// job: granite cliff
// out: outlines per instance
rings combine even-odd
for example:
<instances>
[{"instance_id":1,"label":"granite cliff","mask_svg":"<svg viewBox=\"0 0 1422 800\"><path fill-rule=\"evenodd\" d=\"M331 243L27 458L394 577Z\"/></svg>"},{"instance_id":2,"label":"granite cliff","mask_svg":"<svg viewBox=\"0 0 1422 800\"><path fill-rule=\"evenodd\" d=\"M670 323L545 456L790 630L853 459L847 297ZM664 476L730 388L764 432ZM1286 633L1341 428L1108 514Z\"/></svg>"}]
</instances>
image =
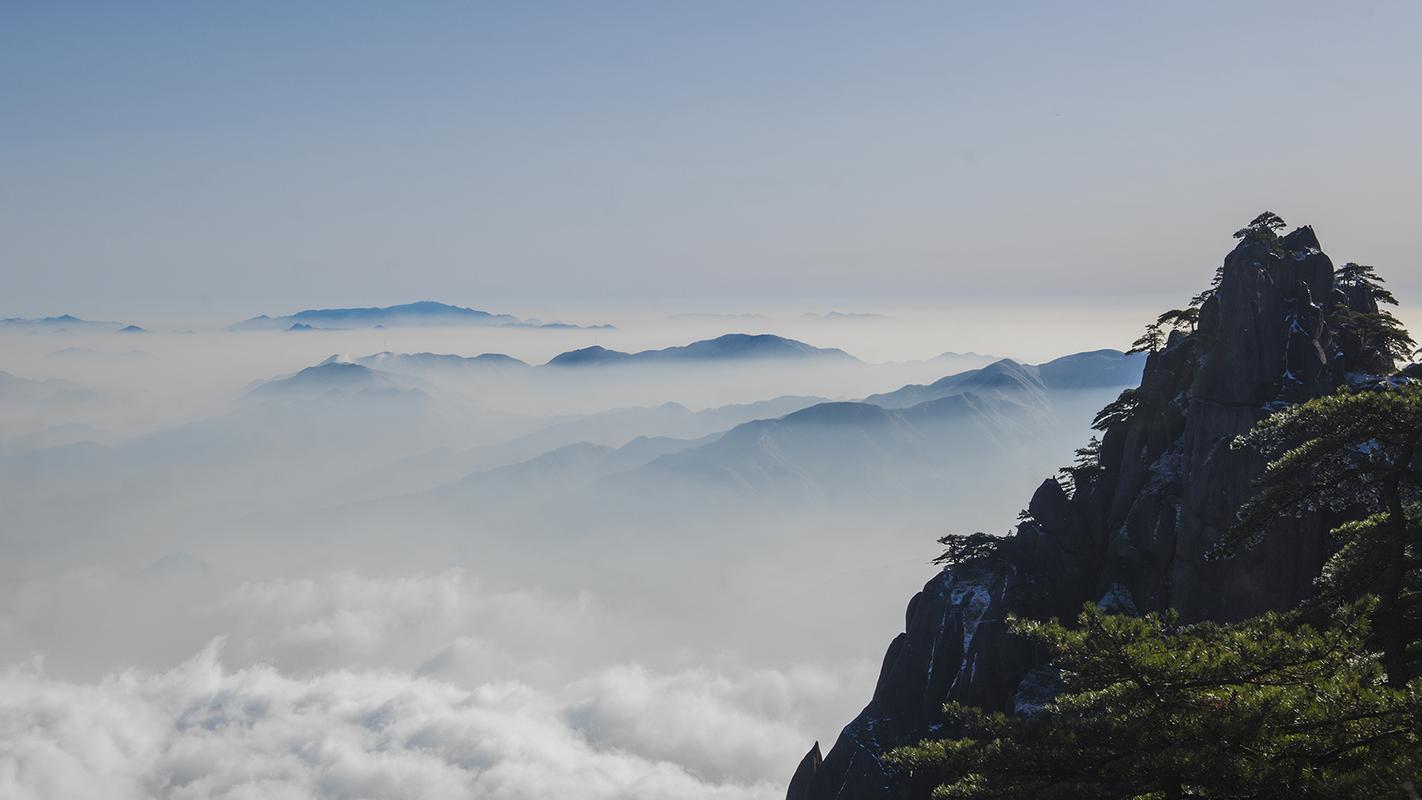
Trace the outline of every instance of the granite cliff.
<instances>
[{"instance_id":1,"label":"granite cliff","mask_svg":"<svg viewBox=\"0 0 1422 800\"><path fill-rule=\"evenodd\" d=\"M1226 560L1206 560L1206 551L1230 525L1264 465L1256 454L1229 448L1230 442L1276 408L1391 373L1394 362L1339 324L1340 312L1377 312L1374 297L1361 286L1335 286L1335 268L1309 226L1283 236L1247 236L1227 255L1199 309L1198 323L1178 326L1151 351L1141 382L1103 413L1099 456L1067 486L1055 478L1045 480L1032 496L1023 520L986 561L945 569L909 601L904 630L889 645L872 699L821 760L817 746L793 774L788 796L797 800L925 798L930 787L909 785L882 761L884 752L938 733L938 711L947 700L1024 714L1051 696L1053 677L1034 652L1006 630L1007 615L1071 618L1087 600L1131 613L1174 608L1186 619L1232 620L1294 605L1308 595L1329 549L1328 520L1312 517L1282 520L1258 547Z\"/></svg>"}]
</instances>

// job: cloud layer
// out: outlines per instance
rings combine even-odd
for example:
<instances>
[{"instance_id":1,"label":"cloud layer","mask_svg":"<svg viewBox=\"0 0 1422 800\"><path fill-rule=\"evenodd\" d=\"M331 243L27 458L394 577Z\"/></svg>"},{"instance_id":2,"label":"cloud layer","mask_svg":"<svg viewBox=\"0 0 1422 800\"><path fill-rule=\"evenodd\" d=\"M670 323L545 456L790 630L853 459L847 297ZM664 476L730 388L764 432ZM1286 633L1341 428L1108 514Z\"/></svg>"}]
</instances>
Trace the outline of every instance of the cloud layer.
<instances>
[{"instance_id":1,"label":"cloud layer","mask_svg":"<svg viewBox=\"0 0 1422 800\"><path fill-rule=\"evenodd\" d=\"M22 800L68 797L145 798L391 798L463 797L516 800L554 797L740 799L779 797L791 765L849 687L868 680L865 669L704 667L659 672L637 663L587 664L582 674L552 683L551 671L517 677L518 665L539 662L532 640L510 641L510 630L545 639L555 649L599 628L590 600L556 601L532 592L483 593L460 570L431 575L376 579L353 573L243 583L220 605L240 626L169 670L122 669L92 681L65 680L47 672L40 658L0 673L0 796Z\"/></svg>"},{"instance_id":2,"label":"cloud layer","mask_svg":"<svg viewBox=\"0 0 1422 800\"><path fill-rule=\"evenodd\" d=\"M65 797L149 798L392 798L467 797L509 800L555 797L612 798L758 798L775 796L773 783L712 782L668 760L601 744L569 721L567 705L516 681L464 689L449 683L388 671L331 671L300 679L263 665L227 672L219 662L219 645L215 643L177 668L163 673L124 672L87 685L54 680L33 669L11 670L0 681L0 795L20 800ZM632 686L614 687L635 694L646 691L645 675ZM622 700L599 698L592 703L617 706Z\"/></svg>"}]
</instances>

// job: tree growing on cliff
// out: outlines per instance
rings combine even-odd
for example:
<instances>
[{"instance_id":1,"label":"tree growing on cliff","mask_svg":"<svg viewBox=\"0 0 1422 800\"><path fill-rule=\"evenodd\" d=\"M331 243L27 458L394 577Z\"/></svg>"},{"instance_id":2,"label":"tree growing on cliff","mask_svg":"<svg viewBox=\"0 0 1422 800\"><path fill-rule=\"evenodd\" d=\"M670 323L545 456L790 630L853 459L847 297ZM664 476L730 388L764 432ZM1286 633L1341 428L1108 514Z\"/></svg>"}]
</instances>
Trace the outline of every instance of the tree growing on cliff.
<instances>
[{"instance_id":1,"label":"tree growing on cliff","mask_svg":"<svg viewBox=\"0 0 1422 800\"><path fill-rule=\"evenodd\" d=\"M1142 392L1138 389L1128 388L1120 393L1116 400L1109 403L1098 412L1091 425L1092 429L1104 432L1109 428L1129 421L1141 407Z\"/></svg>"},{"instance_id":2,"label":"tree growing on cliff","mask_svg":"<svg viewBox=\"0 0 1422 800\"><path fill-rule=\"evenodd\" d=\"M1197 306L1190 306L1184 309L1174 309L1161 314L1157 320L1157 324L1161 326L1167 325L1176 330L1187 329L1192 332L1196 329L1199 320L1200 310Z\"/></svg>"},{"instance_id":3,"label":"tree growing on cliff","mask_svg":"<svg viewBox=\"0 0 1422 800\"><path fill-rule=\"evenodd\" d=\"M1058 472L1064 485L1064 489L1070 493L1075 493L1079 488L1091 485L1104 470L1100 462L1101 452L1101 442L1099 437L1093 435L1086 446L1075 450L1073 465L1061 468Z\"/></svg>"},{"instance_id":4,"label":"tree growing on cliff","mask_svg":"<svg viewBox=\"0 0 1422 800\"><path fill-rule=\"evenodd\" d=\"M1010 798L1054 800L1085 798L1289 798L1400 797L1404 783L1422 777L1422 681L1403 692L1381 686L1378 659L1365 648L1369 603L1341 608L1334 623L1320 628L1304 624L1294 615L1270 614L1240 623L1182 626L1173 615L1114 616L1088 604L1075 625L1013 621L1014 630L1051 654L1061 674L1062 692L1035 715L1014 717L955 704L945 707L945 728L956 731L957 738L931 740L892 752L890 762L916 783L937 784L935 798Z\"/></svg>"},{"instance_id":5,"label":"tree growing on cliff","mask_svg":"<svg viewBox=\"0 0 1422 800\"><path fill-rule=\"evenodd\" d=\"M1236 231L1233 235L1236 239L1269 243L1276 241L1279 237L1278 231L1286 227L1286 223L1277 213L1266 211L1258 215L1246 226Z\"/></svg>"},{"instance_id":6,"label":"tree growing on cliff","mask_svg":"<svg viewBox=\"0 0 1422 800\"><path fill-rule=\"evenodd\" d=\"M1386 281L1381 276L1377 275L1375 267L1368 265L1361 265L1354 262L1349 262L1335 270L1334 277L1335 287L1347 290L1361 287L1377 304L1397 305L1398 301L1392 293L1380 285Z\"/></svg>"},{"instance_id":7,"label":"tree growing on cliff","mask_svg":"<svg viewBox=\"0 0 1422 800\"><path fill-rule=\"evenodd\" d=\"M1386 390L1346 391L1297 404L1267 418L1235 441L1234 447L1254 449L1270 460L1257 485L1260 491L1240 509L1237 523L1215 548L1216 558L1259 541L1279 516L1325 511L1351 520L1333 530L1340 548L1327 564L1321 580L1324 590L1343 599L1371 592L1379 598L1374 625L1389 683L1398 688L1419 672L1422 650L1422 385L1413 383Z\"/></svg>"},{"instance_id":8,"label":"tree growing on cliff","mask_svg":"<svg viewBox=\"0 0 1422 800\"><path fill-rule=\"evenodd\" d=\"M1152 323L1147 325L1144 334L1133 342L1131 348L1127 350L1127 354L1146 352L1153 353L1160 349L1165 340L1164 334L1160 323Z\"/></svg>"},{"instance_id":9,"label":"tree growing on cliff","mask_svg":"<svg viewBox=\"0 0 1422 800\"><path fill-rule=\"evenodd\" d=\"M1188 304L1187 308L1198 310L1203 304L1215 294L1223 280L1223 265L1221 264L1214 271L1210 286L1192 297Z\"/></svg>"},{"instance_id":10,"label":"tree growing on cliff","mask_svg":"<svg viewBox=\"0 0 1422 800\"><path fill-rule=\"evenodd\" d=\"M1348 303L1334 304L1329 320L1340 335L1341 346L1361 351L1371 350L1394 362L1410 360L1417 344L1398 320L1387 310L1350 307ZM1334 286L1356 306L1364 299L1371 300L1373 307L1398 304L1393 294L1381 285L1385 282L1373 266L1350 262L1334 271Z\"/></svg>"},{"instance_id":11,"label":"tree growing on cliff","mask_svg":"<svg viewBox=\"0 0 1422 800\"><path fill-rule=\"evenodd\" d=\"M1340 304L1331 314L1330 321L1343 335L1354 337L1363 348L1374 350L1395 362L1409 360L1417 344L1399 320L1387 310L1371 312L1353 310Z\"/></svg>"},{"instance_id":12,"label":"tree growing on cliff","mask_svg":"<svg viewBox=\"0 0 1422 800\"><path fill-rule=\"evenodd\" d=\"M948 534L938 539L938 543L944 546L944 552L934 559L932 563L947 566L961 566L982 565L1001 560L1002 537L996 536L983 532L975 532L967 534Z\"/></svg>"}]
</instances>

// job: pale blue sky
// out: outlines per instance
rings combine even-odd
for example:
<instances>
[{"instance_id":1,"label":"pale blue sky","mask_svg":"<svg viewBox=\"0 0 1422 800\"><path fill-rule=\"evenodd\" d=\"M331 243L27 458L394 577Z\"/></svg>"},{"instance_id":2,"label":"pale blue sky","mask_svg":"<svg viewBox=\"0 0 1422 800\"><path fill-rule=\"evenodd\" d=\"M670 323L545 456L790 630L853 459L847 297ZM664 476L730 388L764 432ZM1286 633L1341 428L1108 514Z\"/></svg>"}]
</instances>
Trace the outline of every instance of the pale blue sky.
<instances>
[{"instance_id":1,"label":"pale blue sky","mask_svg":"<svg viewBox=\"0 0 1422 800\"><path fill-rule=\"evenodd\" d=\"M0 16L0 315L138 310L281 311L300 306L438 299L493 308L515 303L788 303L820 298L927 300L977 295L1177 292L1185 297L1207 280L1236 227L1264 207L1316 226L1334 258L1376 263L1406 297L1409 282L1422 290L1416 235L1422 168L1422 4L1414 3L524 3L79 3L7 1Z\"/></svg>"}]
</instances>

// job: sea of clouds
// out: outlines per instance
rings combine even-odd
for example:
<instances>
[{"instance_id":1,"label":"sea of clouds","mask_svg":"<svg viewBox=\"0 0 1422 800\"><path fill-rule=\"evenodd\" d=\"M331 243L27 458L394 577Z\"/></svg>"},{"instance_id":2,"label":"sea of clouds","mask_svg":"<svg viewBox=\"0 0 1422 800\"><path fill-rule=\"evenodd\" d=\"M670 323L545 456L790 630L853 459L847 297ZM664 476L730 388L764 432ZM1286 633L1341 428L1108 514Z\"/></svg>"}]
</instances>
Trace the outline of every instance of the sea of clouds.
<instances>
[{"instance_id":1,"label":"sea of clouds","mask_svg":"<svg viewBox=\"0 0 1422 800\"><path fill-rule=\"evenodd\" d=\"M7 335L0 369L35 383L55 378L84 388L69 401L0 400L0 798L182 798L779 798L797 762L817 739L826 746L871 695L883 648L900 628L906 600L933 573L934 539L948 529L1006 530L1031 491L1080 442L1076 425L1028 461L995 461L995 450L944 454L972 485L943 476L884 475L893 496L781 498L728 493L709 501L669 484L645 483L624 496L601 496L595 482L572 494L556 494L576 472L527 468L460 500L439 492L469 470L418 472L447 454L494 445L478 468L496 468L499 442L586 414L675 402L694 410L802 393L846 400L938 378L983 360L927 361L945 350L992 349L982 338L959 344L926 320L790 321L777 330L882 363L795 370L775 366L717 372L699 366L599 376L536 371L521 379L417 384L428 398L351 395L339 405L299 398L256 403L251 388L343 352L506 352L536 364L562 350L597 343L629 350L673 345L745 327L744 319L651 323L644 314L610 331L401 330L234 334L214 328L160 330L120 342L107 335ZM616 446L639 432L611 421L589 439Z\"/></svg>"},{"instance_id":2,"label":"sea of clouds","mask_svg":"<svg viewBox=\"0 0 1422 800\"><path fill-rule=\"evenodd\" d=\"M418 798L455 796L512 800L566 796L593 798L768 798L782 793L785 771L840 705L840 698L872 680L870 663L775 668L722 665L656 671L635 663L607 663L570 676L568 650L594 645L602 620L588 597L554 600L534 592L488 593L462 570L390 579L341 572L322 577L241 583L211 613L231 615L233 633L214 638L191 657L168 669L124 668L85 682L50 675L41 656L0 671L0 796L18 798Z\"/></svg>"}]
</instances>

